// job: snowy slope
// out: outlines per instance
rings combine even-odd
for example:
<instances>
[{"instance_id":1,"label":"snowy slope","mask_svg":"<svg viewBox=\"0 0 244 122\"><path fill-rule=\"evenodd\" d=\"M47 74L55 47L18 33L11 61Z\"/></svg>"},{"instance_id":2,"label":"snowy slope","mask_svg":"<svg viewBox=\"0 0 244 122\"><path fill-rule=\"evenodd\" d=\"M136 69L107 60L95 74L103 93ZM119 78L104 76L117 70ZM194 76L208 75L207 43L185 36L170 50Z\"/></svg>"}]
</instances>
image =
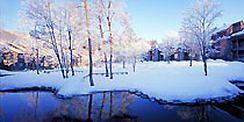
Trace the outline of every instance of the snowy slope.
<instances>
[{"instance_id":1,"label":"snowy slope","mask_svg":"<svg viewBox=\"0 0 244 122\"><path fill-rule=\"evenodd\" d=\"M137 65L137 72L132 72L132 69L128 68L126 70L129 71L129 75L115 75L113 80L111 80L102 76L95 76L95 87L90 87L89 84L88 79L81 78L87 73L82 73L78 74L74 77L67 79L62 79L60 72L56 72L48 74L42 74L38 76L34 72L30 71L26 72L9 72L3 71L6 73L10 73L15 75L4 77L0 77L0 90L3 90L17 88L23 88L37 86L42 87L40 86L50 87L54 88L58 90L58 94L66 96L78 95L82 94L86 94L99 91L120 90L140 91L148 95L153 98L164 100L170 102L178 101L179 102L195 102L201 99L207 101L211 99L226 97L230 98L235 96L242 92L242 91L228 81L233 80L240 80L244 81L244 64L239 62L225 62L221 60L214 61L210 60L208 61L209 71L209 76L205 77L203 71L201 62L193 62L193 67L189 67L189 62L172 62L170 65L165 62L159 62L155 63L151 62L145 63L141 63ZM120 71L125 70L119 67L123 67L116 63L114 71ZM95 69L95 72L100 72L104 69Z\"/></svg>"}]
</instances>

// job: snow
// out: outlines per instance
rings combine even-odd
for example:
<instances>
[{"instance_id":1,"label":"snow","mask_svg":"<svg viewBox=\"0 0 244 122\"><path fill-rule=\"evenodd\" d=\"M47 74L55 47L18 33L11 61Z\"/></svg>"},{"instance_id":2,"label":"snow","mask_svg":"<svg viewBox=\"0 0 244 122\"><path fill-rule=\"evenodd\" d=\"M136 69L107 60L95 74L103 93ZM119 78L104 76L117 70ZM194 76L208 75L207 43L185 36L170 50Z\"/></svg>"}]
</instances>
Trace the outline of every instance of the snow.
<instances>
[{"instance_id":1,"label":"snow","mask_svg":"<svg viewBox=\"0 0 244 122\"><path fill-rule=\"evenodd\" d=\"M153 98L159 99L170 102L178 101L183 102L194 102L200 99L207 100L220 98L225 97L234 97L244 92L228 81L237 80L244 81L244 64L240 62L227 62L220 60L212 61L214 60L208 60L208 64L209 76L204 76L202 65L202 62L193 62L193 67L189 67L189 62L184 61L182 62L171 62L171 64L167 64L166 62L151 62L141 63L137 64L136 72L134 73L131 68L122 69L122 64L115 64L114 71L129 71L129 75L114 75L114 79L112 80L103 76L94 76L95 86L93 87L89 86L88 79L83 79L83 77L87 72L84 68L84 73L77 73L76 76L66 79L62 79L60 72L52 72L48 74L43 73L37 77L36 72L32 71L22 72L14 72L0 71L1 73L12 74L14 75L4 77L0 77L0 90L3 90L19 88L25 88L37 86L38 87L44 86L45 87L51 87L57 90L57 94L69 97L69 96L85 94L102 91L121 90L139 91L144 93ZM100 68L96 68L94 72L101 72L104 70ZM129 64L127 67L131 67Z\"/></svg>"},{"instance_id":2,"label":"snow","mask_svg":"<svg viewBox=\"0 0 244 122\"><path fill-rule=\"evenodd\" d=\"M216 41L217 42L224 40L226 40L230 39L230 36L224 36L217 38Z\"/></svg>"},{"instance_id":3,"label":"snow","mask_svg":"<svg viewBox=\"0 0 244 122\"><path fill-rule=\"evenodd\" d=\"M232 34L231 37L237 36L244 35L244 28L242 31Z\"/></svg>"}]
</instances>

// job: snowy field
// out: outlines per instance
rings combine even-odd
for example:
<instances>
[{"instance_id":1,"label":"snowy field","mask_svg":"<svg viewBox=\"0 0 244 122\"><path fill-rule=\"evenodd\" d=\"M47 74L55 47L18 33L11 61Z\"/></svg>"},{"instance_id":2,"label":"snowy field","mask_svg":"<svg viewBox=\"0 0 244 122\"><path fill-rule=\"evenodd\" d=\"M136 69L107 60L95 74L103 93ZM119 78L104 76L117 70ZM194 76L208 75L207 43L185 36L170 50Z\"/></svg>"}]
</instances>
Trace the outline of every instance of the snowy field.
<instances>
[{"instance_id":1,"label":"snowy field","mask_svg":"<svg viewBox=\"0 0 244 122\"><path fill-rule=\"evenodd\" d=\"M189 62L171 62L171 64L167 64L166 62L149 62L137 64L136 72L132 72L131 65L127 65L127 69L122 69L122 64L114 64L114 72L124 71L128 71L129 75L114 75L114 79L112 80L103 76L94 76L95 87L89 86L88 78L84 79L82 77L88 74L85 68L83 73L76 73L76 76L65 79L62 78L60 72L43 73L38 76L35 71L19 72L14 72L0 71L3 74L13 74L12 76L0 77L0 90L4 90L20 88L41 87L51 87L57 90L57 94L65 96L69 96L85 94L102 91L121 90L140 91L152 98L169 102L195 102L201 100L208 101L212 99L227 98L232 98L244 92L229 82L230 80L237 80L244 81L244 63L236 62L225 62L221 60L214 61L210 60L208 62L208 67L209 75L204 77L202 62L193 62L193 67L189 67ZM96 68L94 72L103 72L103 69Z\"/></svg>"}]
</instances>

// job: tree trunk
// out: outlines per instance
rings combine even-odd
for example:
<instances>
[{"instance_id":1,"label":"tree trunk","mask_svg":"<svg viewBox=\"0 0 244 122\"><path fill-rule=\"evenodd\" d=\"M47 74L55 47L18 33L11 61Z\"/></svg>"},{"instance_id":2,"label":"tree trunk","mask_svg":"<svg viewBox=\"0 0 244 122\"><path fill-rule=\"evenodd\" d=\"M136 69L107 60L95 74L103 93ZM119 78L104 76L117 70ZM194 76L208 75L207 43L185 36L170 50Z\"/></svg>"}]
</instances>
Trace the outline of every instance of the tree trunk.
<instances>
[{"instance_id":1,"label":"tree trunk","mask_svg":"<svg viewBox=\"0 0 244 122\"><path fill-rule=\"evenodd\" d=\"M110 63L109 61L110 65L110 79L113 79L112 65L113 51L113 47L112 46L113 42L112 38L113 40L112 28L112 24L110 16L111 17L110 13L111 15L111 9L110 11L112 2L110 1L109 0L108 11L107 22L109 33L109 38L110 52Z\"/></svg>"},{"instance_id":2,"label":"tree trunk","mask_svg":"<svg viewBox=\"0 0 244 122\"><path fill-rule=\"evenodd\" d=\"M167 63L170 64L170 59L171 58L167 57Z\"/></svg>"},{"instance_id":3,"label":"tree trunk","mask_svg":"<svg viewBox=\"0 0 244 122\"><path fill-rule=\"evenodd\" d=\"M112 65L112 59L113 55L112 57L112 52L110 52L110 63L109 61L110 65L110 79L114 79L113 78Z\"/></svg>"},{"instance_id":4,"label":"tree trunk","mask_svg":"<svg viewBox=\"0 0 244 122\"><path fill-rule=\"evenodd\" d=\"M134 57L133 66L133 72L136 72L136 57Z\"/></svg>"},{"instance_id":5,"label":"tree trunk","mask_svg":"<svg viewBox=\"0 0 244 122\"><path fill-rule=\"evenodd\" d=\"M82 56L79 56L79 64L80 62L79 66L82 66Z\"/></svg>"},{"instance_id":6,"label":"tree trunk","mask_svg":"<svg viewBox=\"0 0 244 122\"><path fill-rule=\"evenodd\" d=\"M101 39L102 40L103 48L105 48L106 42L104 38L104 34L102 24L102 19L101 15L99 16L98 17L99 23L99 27ZM105 71L106 75L104 76L109 77L108 66L107 56L105 50L104 52L104 61Z\"/></svg>"},{"instance_id":7,"label":"tree trunk","mask_svg":"<svg viewBox=\"0 0 244 122\"><path fill-rule=\"evenodd\" d=\"M108 64L106 52L104 52L104 59L105 69L106 77L109 77Z\"/></svg>"},{"instance_id":8,"label":"tree trunk","mask_svg":"<svg viewBox=\"0 0 244 122\"><path fill-rule=\"evenodd\" d=\"M66 65L66 78L70 77L68 75L69 71L69 67L70 66Z\"/></svg>"},{"instance_id":9,"label":"tree trunk","mask_svg":"<svg viewBox=\"0 0 244 122\"><path fill-rule=\"evenodd\" d=\"M37 73L39 76L40 72L39 74L39 67L40 69L39 65L40 67L39 58L39 51L40 50L36 49L36 59L37 57L36 66Z\"/></svg>"},{"instance_id":10,"label":"tree trunk","mask_svg":"<svg viewBox=\"0 0 244 122\"><path fill-rule=\"evenodd\" d=\"M84 2L84 6L86 19L86 24L88 37L88 41L89 55L89 77L90 85L93 86L94 86L93 77L93 66L92 51L92 47L91 38L91 34L89 28L90 30L90 25L89 21L90 23L88 16L89 9L88 8L87 0L82 1Z\"/></svg>"},{"instance_id":11,"label":"tree trunk","mask_svg":"<svg viewBox=\"0 0 244 122\"><path fill-rule=\"evenodd\" d=\"M205 57L203 61L204 65L204 71L206 77L208 75L207 66L206 57L204 56Z\"/></svg>"},{"instance_id":12,"label":"tree trunk","mask_svg":"<svg viewBox=\"0 0 244 122\"><path fill-rule=\"evenodd\" d=\"M65 54L63 48L62 38L61 40L60 46L61 56L62 62L61 62L63 66L63 68L65 71L65 78L68 78L68 65L67 67L66 63L67 65L66 60Z\"/></svg>"},{"instance_id":13,"label":"tree trunk","mask_svg":"<svg viewBox=\"0 0 244 122\"><path fill-rule=\"evenodd\" d=\"M64 69L62 62L60 58L60 54L59 53L57 41L56 42L55 30L53 26L54 26L53 23L49 24L49 21L46 25L48 29L51 41L52 47L58 60L58 61L61 71L63 78L65 78L65 74ZM49 18L50 17L51 19L51 16L50 3L48 3Z\"/></svg>"},{"instance_id":14,"label":"tree trunk","mask_svg":"<svg viewBox=\"0 0 244 122\"><path fill-rule=\"evenodd\" d=\"M204 71L206 77L208 74L207 67L207 63L206 59L207 61L206 53L206 49L204 45L203 48L202 53L203 51L202 55L202 59L204 64Z\"/></svg>"},{"instance_id":15,"label":"tree trunk","mask_svg":"<svg viewBox=\"0 0 244 122\"><path fill-rule=\"evenodd\" d=\"M56 52L55 53L56 55L58 60L61 71L63 78L66 78L65 75L64 69L62 64L61 61L59 54Z\"/></svg>"},{"instance_id":16,"label":"tree trunk","mask_svg":"<svg viewBox=\"0 0 244 122\"><path fill-rule=\"evenodd\" d=\"M64 67L62 69L60 66L61 70L61 71L65 69L66 71L64 74L64 78L67 78L68 76L66 64L66 61L63 49L62 33L62 31L60 28L59 32L60 30L60 45L61 57L61 61L60 61L62 66ZM57 51L57 55L59 52L57 47L57 43L55 47ZM54 35L53 34L53 39L55 39Z\"/></svg>"},{"instance_id":17,"label":"tree trunk","mask_svg":"<svg viewBox=\"0 0 244 122\"><path fill-rule=\"evenodd\" d=\"M206 52L206 44L207 46L206 41L206 34L205 25L206 27L205 23L206 25L206 21L207 20L203 19L203 24L202 22L203 30L203 36L202 49L203 49L202 52L202 58L204 65L204 72L206 77L208 75L207 68L207 64L206 59L207 61Z\"/></svg>"},{"instance_id":18,"label":"tree trunk","mask_svg":"<svg viewBox=\"0 0 244 122\"><path fill-rule=\"evenodd\" d=\"M63 67L64 65L65 74L65 78L68 78L69 67L66 62L66 58L64 52L63 51L63 47L61 47L61 52L62 56L61 57L63 62L62 63Z\"/></svg>"},{"instance_id":19,"label":"tree trunk","mask_svg":"<svg viewBox=\"0 0 244 122\"><path fill-rule=\"evenodd\" d=\"M92 39L88 38L88 42L89 52L89 77L90 85L93 86L94 86L93 77L93 73L92 75L93 71L93 65L92 52L92 47L91 40Z\"/></svg>"},{"instance_id":20,"label":"tree trunk","mask_svg":"<svg viewBox=\"0 0 244 122\"><path fill-rule=\"evenodd\" d=\"M134 62L133 65L133 72L136 72L136 66Z\"/></svg>"},{"instance_id":21,"label":"tree trunk","mask_svg":"<svg viewBox=\"0 0 244 122\"><path fill-rule=\"evenodd\" d=\"M73 76L75 75L73 65L74 65L73 56L72 44L71 31L71 30L68 31L69 39L69 43L70 57L70 65L72 73L72 77Z\"/></svg>"},{"instance_id":22,"label":"tree trunk","mask_svg":"<svg viewBox=\"0 0 244 122\"><path fill-rule=\"evenodd\" d=\"M190 58L190 67L192 67L192 60L193 60L191 55Z\"/></svg>"},{"instance_id":23,"label":"tree trunk","mask_svg":"<svg viewBox=\"0 0 244 122\"><path fill-rule=\"evenodd\" d=\"M125 63L126 63L124 59L123 61L123 69L125 69Z\"/></svg>"}]
</instances>

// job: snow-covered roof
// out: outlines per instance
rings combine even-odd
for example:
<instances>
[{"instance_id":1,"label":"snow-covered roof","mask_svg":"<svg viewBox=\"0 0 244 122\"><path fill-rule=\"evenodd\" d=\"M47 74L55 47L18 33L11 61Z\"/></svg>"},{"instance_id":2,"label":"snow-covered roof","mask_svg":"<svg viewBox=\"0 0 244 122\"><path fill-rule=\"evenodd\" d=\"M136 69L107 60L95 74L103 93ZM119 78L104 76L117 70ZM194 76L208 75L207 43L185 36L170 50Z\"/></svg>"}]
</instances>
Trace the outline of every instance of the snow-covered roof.
<instances>
[{"instance_id":1,"label":"snow-covered roof","mask_svg":"<svg viewBox=\"0 0 244 122\"><path fill-rule=\"evenodd\" d=\"M230 36L223 36L218 38L213 42L218 42L222 40L226 40L230 39Z\"/></svg>"},{"instance_id":2,"label":"snow-covered roof","mask_svg":"<svg viewBox=\"0 0 244 122\"><path fill-rule=\"evenodd\" d=\"M25 52L26 50L26 48L16 44L10 42L6 43L11 47L16 49L22 52Z\"/></svg>"},{"instance_id":3,"label":"snow-covered roof","mask_svg":"<svg viewBox=\"0 0 244 122\"><path fill-rule=\"evenodd\" d=\"M14 52L17 53L24 53L24 52L20 50L13 47L9 47L9 50Z\"/></svg>"},{"instance_id":4,"label":"snow-covered roof","mask_svg":"<svg viewBox=\"0 0 244 122\"><path fill-rule=\"evenodd\" d=\"M224 24L224 25L218 28L214 31L214 35L215 34L222 31L226 30L227 28L231 26L231 24Z\"/></svg>"},{"instance_id":5,"label":"snow-covered roof","mask_svg":"<svg viewBox=\"0 0 244 122\"><path fill-rule=\"evenodd\" d=\"M242 31L235 33L231 35L232 37L235 36L244 35L244 28Z\"/></svg>"}]
</instances>

